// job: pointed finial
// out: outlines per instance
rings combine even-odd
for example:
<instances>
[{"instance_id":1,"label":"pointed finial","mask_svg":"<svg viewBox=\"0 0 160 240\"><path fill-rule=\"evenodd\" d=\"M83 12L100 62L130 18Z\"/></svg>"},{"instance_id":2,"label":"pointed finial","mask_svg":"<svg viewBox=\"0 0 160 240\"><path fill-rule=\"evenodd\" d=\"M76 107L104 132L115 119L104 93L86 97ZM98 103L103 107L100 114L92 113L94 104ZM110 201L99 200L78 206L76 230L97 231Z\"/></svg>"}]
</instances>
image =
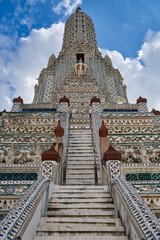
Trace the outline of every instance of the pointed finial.
<instances>
[{"instance_id":1,"label":"pointed finial","mask_svg":"<svg viewBox=\"0 0 160 240\"><path fill-rule=\"evenodd\" d=\"M78 6L76 11L78 14L81 10L80 6L79 8Z\"/></svg>"}]
</instances>

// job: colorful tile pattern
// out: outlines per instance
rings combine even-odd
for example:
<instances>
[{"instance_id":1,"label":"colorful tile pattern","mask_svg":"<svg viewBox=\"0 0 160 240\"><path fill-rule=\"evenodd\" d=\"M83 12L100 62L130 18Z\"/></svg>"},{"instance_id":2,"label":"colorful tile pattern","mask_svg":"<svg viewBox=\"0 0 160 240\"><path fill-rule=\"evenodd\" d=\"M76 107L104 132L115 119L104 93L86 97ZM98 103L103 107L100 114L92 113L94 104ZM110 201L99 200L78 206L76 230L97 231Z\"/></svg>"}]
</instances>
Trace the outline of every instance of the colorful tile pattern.
<instances>
[{"instance_id":1,"label":"colorful tile pattern","mask_svg":"<svg viewBox=\"0 0 160 240\"><path fill-rule=\"evenodd\" d=\"M26 185L19 185L11 184L13 185L8 184L6 185L0 185L0 195L23 195L28 189L31 185L32 184L28 185L30 184Z\"/></svg>"},{"instance_id":2,"label":"colorful tile pattern","mask_svg":"<svg viewBox=\"0 0 160 240\"><path fill-rule=\"evenodd\" d=\"M142 199L131 185L132 184L130 184L124 180L119 178L116 178L114 181L117 188L123 198L131 213L137 222L141 229L144 235L144 238L148 240L155 240L160 239L160 222L152 212L148 206Z\"/></svg>"}]
</instances>

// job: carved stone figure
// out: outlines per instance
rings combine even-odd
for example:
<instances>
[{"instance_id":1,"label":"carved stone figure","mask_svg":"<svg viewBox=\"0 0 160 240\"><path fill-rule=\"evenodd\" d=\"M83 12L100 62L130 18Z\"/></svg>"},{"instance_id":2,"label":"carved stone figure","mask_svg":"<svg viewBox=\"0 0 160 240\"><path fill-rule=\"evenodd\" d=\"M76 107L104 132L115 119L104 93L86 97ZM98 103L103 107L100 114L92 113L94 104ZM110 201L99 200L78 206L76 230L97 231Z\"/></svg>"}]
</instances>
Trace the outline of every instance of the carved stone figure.
<instances>
[{"instance_id":1,"label":"carved stone figure","mask_svg":"<svg viewBox=\"0 0 160 240\"><path fill-rule=\"evenodd\" d=\"M15 159L14 146L14 144L12 143L8 152L7 151L7 155L5 157L5 162L8 163L13 163Z\"/></svg>"},{"instance_id":2,"label":"carved stone figure","mask_svg":"<svg viewBox=\"0 0 160 240\"><path fill-rule=\"evenodd\" d=\"M140 153L141 155L140 156L143 164L144 163L150 163L149 156L147 153L147 150L145 146L144 145L143 143L141 146Z\"/></svg>"},{"instance_id":3,"label":"carved stone figure","mask_svg":"<svg viewBox=\"0 0 160 240\"><path fill-rule=\"evenodd\" d=\"M86 75L86 72L88 68L87 64L83 63L81 58L80 61L80 62L75 64L74 66L75 72L76 75L81 76Z\"/></svg>"}]
</instances>

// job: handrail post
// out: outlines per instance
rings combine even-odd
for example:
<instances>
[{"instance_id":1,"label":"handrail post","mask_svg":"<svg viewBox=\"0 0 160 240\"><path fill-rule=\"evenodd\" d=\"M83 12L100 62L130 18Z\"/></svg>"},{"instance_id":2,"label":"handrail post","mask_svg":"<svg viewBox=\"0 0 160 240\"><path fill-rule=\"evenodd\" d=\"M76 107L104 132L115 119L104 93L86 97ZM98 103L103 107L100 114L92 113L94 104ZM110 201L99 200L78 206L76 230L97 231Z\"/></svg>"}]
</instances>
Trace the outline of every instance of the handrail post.
<instances>
[{"instance_id":1,"label":"handrail post","mask_svg":"<svg viewBox=\"0 0 160 240\"><path fill-rule=\"evenodd\" d=\"M91 129L92 143L94 155L94 171L95 181L95 185L98 186L98 175L97 170L96 155L96 151L94 143L93 134L92 124L91 117L91 113L90 116L90 127Z\"/></svg>"},{"instance_id":2,"label":"handrail post","mask_svg":"<svg viewBox=\"0 0 160 240\"><path fill-rule=\"evenodd\" d=\"M97 165L98 164L94 163L94 167L95 181L95 185L98 186L98 182L97 169Z\"/></svg>"},{"instance_id":3,"label":"handrail post","mask_svg":"<svg viewBox=\"0 0 160 240\"><path fill-rule=\"evenodd\" d=\"M65 187L66 183L66 166L67 168L66 164L67 165L65 161L63 164L63 184Z\"/></svg>"},{"instance_id":4,"label":"handrail post","mask_svg":"<svg viewBox=\"0 0 160 240\"><path fill-rule=\"evenodd\" d=\"M115 217L118 218L118 211L117 200L116 191L114 187L113 186L112 184L113 193L114 201L114 205Z\"/></svg>"},{"instance_id":5,"label":"handrail post","mask_svg":"<svg viewBox=\"0 0 160 240\"><path fill-rule=\"evenodd\" d=\"M68 126L68 136L67 145L65 159L62 166L63 170L61 171L63 172L62 176L63 180L62 178L62 183L65 187L66 183L66 175L67 169L68 155L69 147L70 135L69 137L70 133L70 120L72 115L70 114L69 113Z\"/></svg>"}]
</instances>

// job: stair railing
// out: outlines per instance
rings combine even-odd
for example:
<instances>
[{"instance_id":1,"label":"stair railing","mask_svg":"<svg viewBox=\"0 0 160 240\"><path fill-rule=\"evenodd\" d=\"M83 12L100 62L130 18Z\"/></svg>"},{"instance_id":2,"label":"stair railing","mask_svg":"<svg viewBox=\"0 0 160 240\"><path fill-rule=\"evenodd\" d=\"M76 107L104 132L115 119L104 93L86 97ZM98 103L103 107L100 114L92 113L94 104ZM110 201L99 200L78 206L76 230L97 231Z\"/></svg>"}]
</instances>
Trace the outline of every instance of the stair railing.
<instances>
[{"instance_id":1,"label":"stair railing","mask_svg":"<svg viewBox=\"0 0 160 240\"><path fill-rule=\"evenodd\" d=\"M13 239L19 239L28 240L32 239L36 234L36 226L38 225L40 217L44 217L47 215L47 211L49 200L53 192L54 186L56 184L56 180L57 172L60 164L48 162L44 162L44 166L42 163L42 178L35 181L27 190L19 200L15 203L13 207L3 220L0 223L0 240Z\"/></svg>"},{"instance_id":2,"label":"stair railing","mask_svg":"<svg viewBox=\"0 0 160 240\"><path fill-rule=\"evenodd\" d=\"M125 233L128 239L133 240L152 240L150 239L156 240L160 239L160 222L154 214L149 207L143 200L136 190L131 184L131 183L122 178L123 177L117 173L120 173L120 169L118 165L118 161L115 160L111 161L107 161L106 166L103 165L106 181L107 179L109 191L111 195L114 202L114 209L116 218L120 217L122 221L125 228Z\"/></svg>"},{"instance_id":3,"label":"stair railing","mask_svg":"<svg viewBox=\"0 0 160 240\"><path fill-rule=\"evenodd\" d=\"M68 133L67 144L65 157L63 163L63 175L62 173L63 177L62 182L65 187L66 184L66 179L67 169L68 155L69 149L70 135L70 126L71 118L71 114L69 114L68 125Z\"/></svg>"},{"instance_id":4,"label":"stair railing","mask_svg":"<svg viewBox=\"0 0 160 240\"><path fill-rule=\"evenodd\" d=\"M94 171L95 181L95 185L98 186L98 170L96 160L96 156L97 154L94 141L93 133L92 122L91 117L91 113L90 115L90 124L91 132L92 142L94 157Z\"/></svg>"},{"instance_id":5,"label":"stair railing","mask_svg":"<svg viewBox=\"0 0 160 240\"><path fill-rule=\"evenodd\" d=\"M27 234L32 234L33 230L32 228L35 223L32 223L32 227L28 226L31 224L33 216L36 211L38 211L37 208L41 209L39 210L43 215L45 209L45 205L48 205L48 202L45 200L48 199L47 195L51 184L50 183L50 179L46 179L42 178L44 179L38 180L34 183L32 185L28 190L22 197L14 206L4 219L2 221L0 224L0 238L1 240L10 239L19 239L23 237L23 239L27 239L24 235L25 235L28 230L26 229L29 228L29 233L26 234L29 235ZM28 240L29 239L31 239L31 236L28 236ZM36 229L36 226L33 227ZM33 233L36 234L36 231ZM34 220L34 222L38 219Z\"/></svg>"},{"instance_id":6,"label":"stair railing","mask_svg":"<svg viewBox=\"0 0 160 240\"><path fill-rule=\"evenodd\" d=\"M114 179L112 184L112 188L114 196L115 210L116 217L120 216L122 220L126 230L126 234L131 240L138 239L153 239L155 240L160 239L160 222L148 206L142 199L140 195L136 192L134 188L130 183L123 179L119 177L115 179Z\"/></svg>"}]
</instances>

